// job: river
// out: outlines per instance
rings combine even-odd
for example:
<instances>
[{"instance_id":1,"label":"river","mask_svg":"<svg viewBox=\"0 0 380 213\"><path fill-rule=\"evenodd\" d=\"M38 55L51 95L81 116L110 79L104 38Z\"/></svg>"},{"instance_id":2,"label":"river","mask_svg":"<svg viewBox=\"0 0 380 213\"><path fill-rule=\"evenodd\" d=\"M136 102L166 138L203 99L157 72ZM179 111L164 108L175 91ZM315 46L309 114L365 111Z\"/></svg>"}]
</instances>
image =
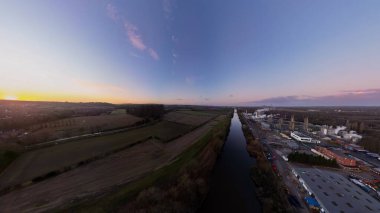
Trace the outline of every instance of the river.
<instances>
[{"instance_id":1,"label":"river","mask_svg":"<svg viewBox=\"0 0 380 213\"><path fill-rule=\"evenodd\" d=\"M246 144L240 121L236 110L231 121L230 131L222 151L217 161L211 178L210 189L209 193L199 212L219 212L261 212L261 208L257 197L254 191L254 185L249 175L251 166L255 163L254 158L251 158L246 150Z\"/></svg>"}]
</instances>

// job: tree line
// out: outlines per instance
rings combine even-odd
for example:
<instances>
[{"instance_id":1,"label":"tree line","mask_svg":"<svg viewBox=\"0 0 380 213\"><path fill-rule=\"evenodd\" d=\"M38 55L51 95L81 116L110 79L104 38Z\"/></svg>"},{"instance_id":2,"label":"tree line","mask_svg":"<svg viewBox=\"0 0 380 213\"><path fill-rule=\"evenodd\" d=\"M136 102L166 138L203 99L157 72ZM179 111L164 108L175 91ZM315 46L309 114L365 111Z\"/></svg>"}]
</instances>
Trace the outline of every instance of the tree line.
<instances>
[{"instance_id":1,"label":"tree line","mask_svg":"<svg viewBox=\"0 0 380 213\"><path fill-rule=\"evenodd\" d=\"M165 112L165 110L164 105L160 104L139 104L137 105L125 105L120 108L125 109L126 109L127 113L130 114L134 115L138 117L144 118L161 119Z\"/></svg>"},{"instance_id":2,"label":"tree line","mask_svg":"<svg viewBox=\"0 0 380 213\"><path fill-rule=\"evenodd\" d=\"M302 163L312 165L324 166L328 167L332 167L336 168L339 167L335 159L327 159L321 156L317 156L311 155L304 153L294 152L288 155L288 160L292 162Z\"/></svg>"}]
</instances>

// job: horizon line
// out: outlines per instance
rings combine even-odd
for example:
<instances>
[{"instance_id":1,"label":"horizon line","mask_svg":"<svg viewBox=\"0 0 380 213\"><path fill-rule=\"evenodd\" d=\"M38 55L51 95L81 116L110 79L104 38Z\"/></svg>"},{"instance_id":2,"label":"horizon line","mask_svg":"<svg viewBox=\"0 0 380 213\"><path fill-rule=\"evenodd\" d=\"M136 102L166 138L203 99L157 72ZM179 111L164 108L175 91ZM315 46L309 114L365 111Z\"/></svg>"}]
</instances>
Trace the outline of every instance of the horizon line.
<instances>
[{"instance_id":1,"label":"horizon line","mask_svg":"<svg viewBox=\"0 0 380 213\"><path fill-rule=\"evenodd\" d=\"M293 105L289 106L281 105L251 105L247 106L241 105L235 105L231 104L227 105L210 104L204 105L206 104L180 104L158 103L151 102L143 103L116 103L97 101L82 102L68 101L58 101L30 100L12 100L0 99L0 102L27 102L48 103L62 103L83 104L89 103L94 104L100 104L121 105L143 105L156 104L168 105L189 106L199 106L220 107L242 107L240 108L249 107L259 107L280 108L289 108L300 107L304 108L321 107L332 107L330 108L337 107L380 107L380 105L309 105L311 106L303 105Z\"/></svg>"}]
</instances>

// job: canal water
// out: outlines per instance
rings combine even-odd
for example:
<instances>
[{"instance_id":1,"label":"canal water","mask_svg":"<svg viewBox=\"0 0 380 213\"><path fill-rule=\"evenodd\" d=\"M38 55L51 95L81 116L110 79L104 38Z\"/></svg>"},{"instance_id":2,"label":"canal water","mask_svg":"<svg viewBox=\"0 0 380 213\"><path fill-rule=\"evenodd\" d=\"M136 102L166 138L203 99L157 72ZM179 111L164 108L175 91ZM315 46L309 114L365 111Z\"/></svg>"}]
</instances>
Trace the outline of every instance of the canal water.
<instances>
[{"instance_id":1,"label":"canal water","mask_svg":"<svg viewBox=\"0 0 380 213\"><path fill-rule=\"evenodd\" d=\"M261 212L261 208L258 199L255 194L254 189L254 185L249 175L251 166L255 163L254 158L251 158L246 150L246 144L244 135L241 127L241 123L236 112L235 111L231 122L230 131L222 151L217 161L211 178L210 189L209 193L199 212L219 212L217 213L226 212Z\"/></svg>"}]
</instances>

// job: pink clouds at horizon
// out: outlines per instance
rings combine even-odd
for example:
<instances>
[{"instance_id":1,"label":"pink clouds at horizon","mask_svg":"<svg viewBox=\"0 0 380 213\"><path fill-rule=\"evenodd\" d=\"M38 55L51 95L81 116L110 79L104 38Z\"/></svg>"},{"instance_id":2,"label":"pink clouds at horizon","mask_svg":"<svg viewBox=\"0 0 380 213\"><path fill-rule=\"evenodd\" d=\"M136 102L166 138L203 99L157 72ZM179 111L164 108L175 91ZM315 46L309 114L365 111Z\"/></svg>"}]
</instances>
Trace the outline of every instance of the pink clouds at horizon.
<instances>
[{"instance_id":1,"label":"pink clouds at horizon","mask_svg":"<svg viewBox=\"0 0 380 213\"><path fill-rule=\"evenodd\" d=\"M344 90L339 93L330 95L320 96L294 95L274 97L257 100L242 103L248 105L266 105L289 106L334 106L342 105L357 106L380 106L380 88L373 89L351 90Z\"/></svg>"}]
</instances>

